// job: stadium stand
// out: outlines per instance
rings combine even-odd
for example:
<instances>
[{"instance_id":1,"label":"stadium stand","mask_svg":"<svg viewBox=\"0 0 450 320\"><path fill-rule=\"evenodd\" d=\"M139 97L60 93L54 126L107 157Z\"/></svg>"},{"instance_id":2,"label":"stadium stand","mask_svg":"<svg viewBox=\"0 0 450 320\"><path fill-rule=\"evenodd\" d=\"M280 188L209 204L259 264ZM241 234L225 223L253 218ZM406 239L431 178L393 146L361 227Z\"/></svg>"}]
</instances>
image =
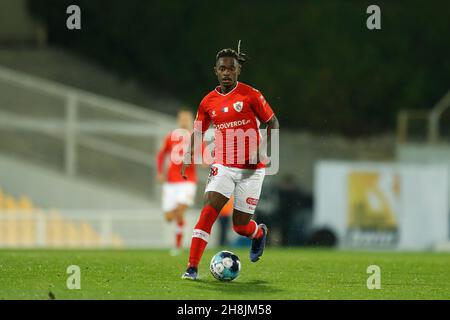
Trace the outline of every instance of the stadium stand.
<instances>
[{"instance_id":1,"label":"stadium stand","mask_svg":"<svg viewBox=\"0 0 450 320\"><path fill-rule=\"evenodd\" d=\"M32 247L36 246L59 247L102 247L102 239L100 233L91 224L84 220L76 221L66 218L56 209L45 210L36 206L30 198L24 195L16 197L5 192L0 187L0 247ZM112 248L120 248L123 244L123 240L118 234L112 234ZM41 235L38 234L43 232L43 240Z\"/></svg>"}]
</instances>

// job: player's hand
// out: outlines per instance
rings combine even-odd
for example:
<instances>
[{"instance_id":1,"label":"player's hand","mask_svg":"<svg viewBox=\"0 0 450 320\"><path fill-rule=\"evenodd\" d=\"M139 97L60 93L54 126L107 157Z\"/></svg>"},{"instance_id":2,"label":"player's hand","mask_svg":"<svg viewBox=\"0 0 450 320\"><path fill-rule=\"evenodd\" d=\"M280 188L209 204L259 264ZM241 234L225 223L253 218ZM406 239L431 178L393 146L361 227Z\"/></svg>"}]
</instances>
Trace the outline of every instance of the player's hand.
<instances>
[{"instance_id":1,"label":"player's hand","mask_svg":"<svg viewBox=\"0 0 450 320\"><path fill-rule=\"evenodd\" d=\"M157 181L161 183L165 182L165 175L162 173L158 173L156 177Z\"/></svg>"}]
</instances>

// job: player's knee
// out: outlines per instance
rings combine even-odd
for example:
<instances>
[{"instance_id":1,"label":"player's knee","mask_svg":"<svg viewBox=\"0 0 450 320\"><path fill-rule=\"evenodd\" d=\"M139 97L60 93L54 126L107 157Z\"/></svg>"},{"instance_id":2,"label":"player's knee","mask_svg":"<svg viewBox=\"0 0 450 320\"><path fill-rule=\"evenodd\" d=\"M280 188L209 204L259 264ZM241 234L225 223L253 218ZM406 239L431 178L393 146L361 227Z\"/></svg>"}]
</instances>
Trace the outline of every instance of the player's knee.
<instances>
[{"instance_id":1,"label":"player's knee","mask_svg":"<svg viewBox=\"0 0 450 320\"><path fill-rule=\"evenodd\" d=\"M234 208L232 217L233 221L233 225L240 225L245 226L249 224L252 218L252 217L250 214L239 211L235 209Z\"/></svg>"},{"instance_id":2,"label":"player's knee","mask_svg":"<svg viewBox=\"0 0 450 320\"><path fill-rule=\"evenodd\" d=\"M225 197L224 196L218 195L212 193L208 193L204 200L204 206L210 206L214 208L217 212L220 212L227 201L229 199Z\"/></svg>"}]
</instances>

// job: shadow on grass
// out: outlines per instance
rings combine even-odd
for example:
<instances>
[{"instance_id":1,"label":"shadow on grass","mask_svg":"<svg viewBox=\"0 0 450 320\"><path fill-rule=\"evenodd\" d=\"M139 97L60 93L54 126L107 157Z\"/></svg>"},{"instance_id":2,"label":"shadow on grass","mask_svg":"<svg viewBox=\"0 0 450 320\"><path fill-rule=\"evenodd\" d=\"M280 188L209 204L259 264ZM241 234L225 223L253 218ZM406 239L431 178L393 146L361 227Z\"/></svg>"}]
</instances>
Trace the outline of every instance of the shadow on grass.
<instances>
[{"instance_id":1,"label":"shadow on grass","mask_svg":"<svg viewBox=\"0 0 450 320\"><path fill-rule=\"evenodd\" d=\"M237 293L276 293L283 292L283 290L270 285L269 282L262 280L257 280L241 281L237 280L229 282L222 282L217 280L211 279L197 279L196 281L192 281L188 282L190 286L201 289L208 289L215 292L228 293L236 294Z\"/></svg>"}]
</instances>

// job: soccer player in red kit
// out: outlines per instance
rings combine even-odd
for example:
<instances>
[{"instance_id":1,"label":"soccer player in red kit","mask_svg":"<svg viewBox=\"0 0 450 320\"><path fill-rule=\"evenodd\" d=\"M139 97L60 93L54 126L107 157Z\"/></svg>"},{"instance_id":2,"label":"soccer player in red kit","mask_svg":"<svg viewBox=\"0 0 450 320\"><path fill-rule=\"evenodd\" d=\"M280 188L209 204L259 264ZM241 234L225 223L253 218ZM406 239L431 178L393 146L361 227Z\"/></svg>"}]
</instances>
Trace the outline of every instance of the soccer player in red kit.
<instances>
[{"instance_id":1,"label":"soccer player in red kit","mask_svg":"<svg viewBox=\"0 0 450 320\"><path fill-rule=\"evenodd\" d=\"M224 49L218 52L214 69L220 85L204 97L199 106L194 125L190 148L186 153L183 162L181 174L184 178L189 178L187 170L192 164L192 156L191 151L195 145L195 135L202 135L213 123L216 148L214 152L214 159L205 191L204 205L197 223L193 230L188 267L182 278L194 280L198 278L198 266L207 244L211 229L219 213L233 194L234 200L232 220L234 232L253 240L250 252L250 260L255 263L262 256L265 245L268 228L263 224L257 224L252 217L259 199L265 174L264 155L260 156L259 150L262 143L259 128L260 123L265 123L267 127L267 144L270 145L271 130L279 128L278 121L272 109L259 91L246 84L237 81L245 58L238 48L237 52L232 49Z\"/></svg>"},{"instance_id":2,"label":"soccer player in red kit","mask_svg":"<svg viewBox=\"0 0 450 320\"><path fill-rule=\"evenodd\" d=\"M182 164L181 161L182 157L177 151L187 147L181 144L188 144L185 139L181 139L181 135L171 131L165 138L162 146L157 155L157 180L163 184L162 189L162 208L165 214L166 221L176 223L175 236L175 246L171 251L171 255L178 255L182 245L183 234L185 222L184 215L187 208L193 205L196 192L196 186L197 182L196 169L194 165L190 166L186 171L188 179L184 179L180 174ZM193 115L192 112L186 109L179 109L177 117L178 128L192 132ZM167 170L165 170L165 162L169 158Z\"/></svg>"}]
</instances>

